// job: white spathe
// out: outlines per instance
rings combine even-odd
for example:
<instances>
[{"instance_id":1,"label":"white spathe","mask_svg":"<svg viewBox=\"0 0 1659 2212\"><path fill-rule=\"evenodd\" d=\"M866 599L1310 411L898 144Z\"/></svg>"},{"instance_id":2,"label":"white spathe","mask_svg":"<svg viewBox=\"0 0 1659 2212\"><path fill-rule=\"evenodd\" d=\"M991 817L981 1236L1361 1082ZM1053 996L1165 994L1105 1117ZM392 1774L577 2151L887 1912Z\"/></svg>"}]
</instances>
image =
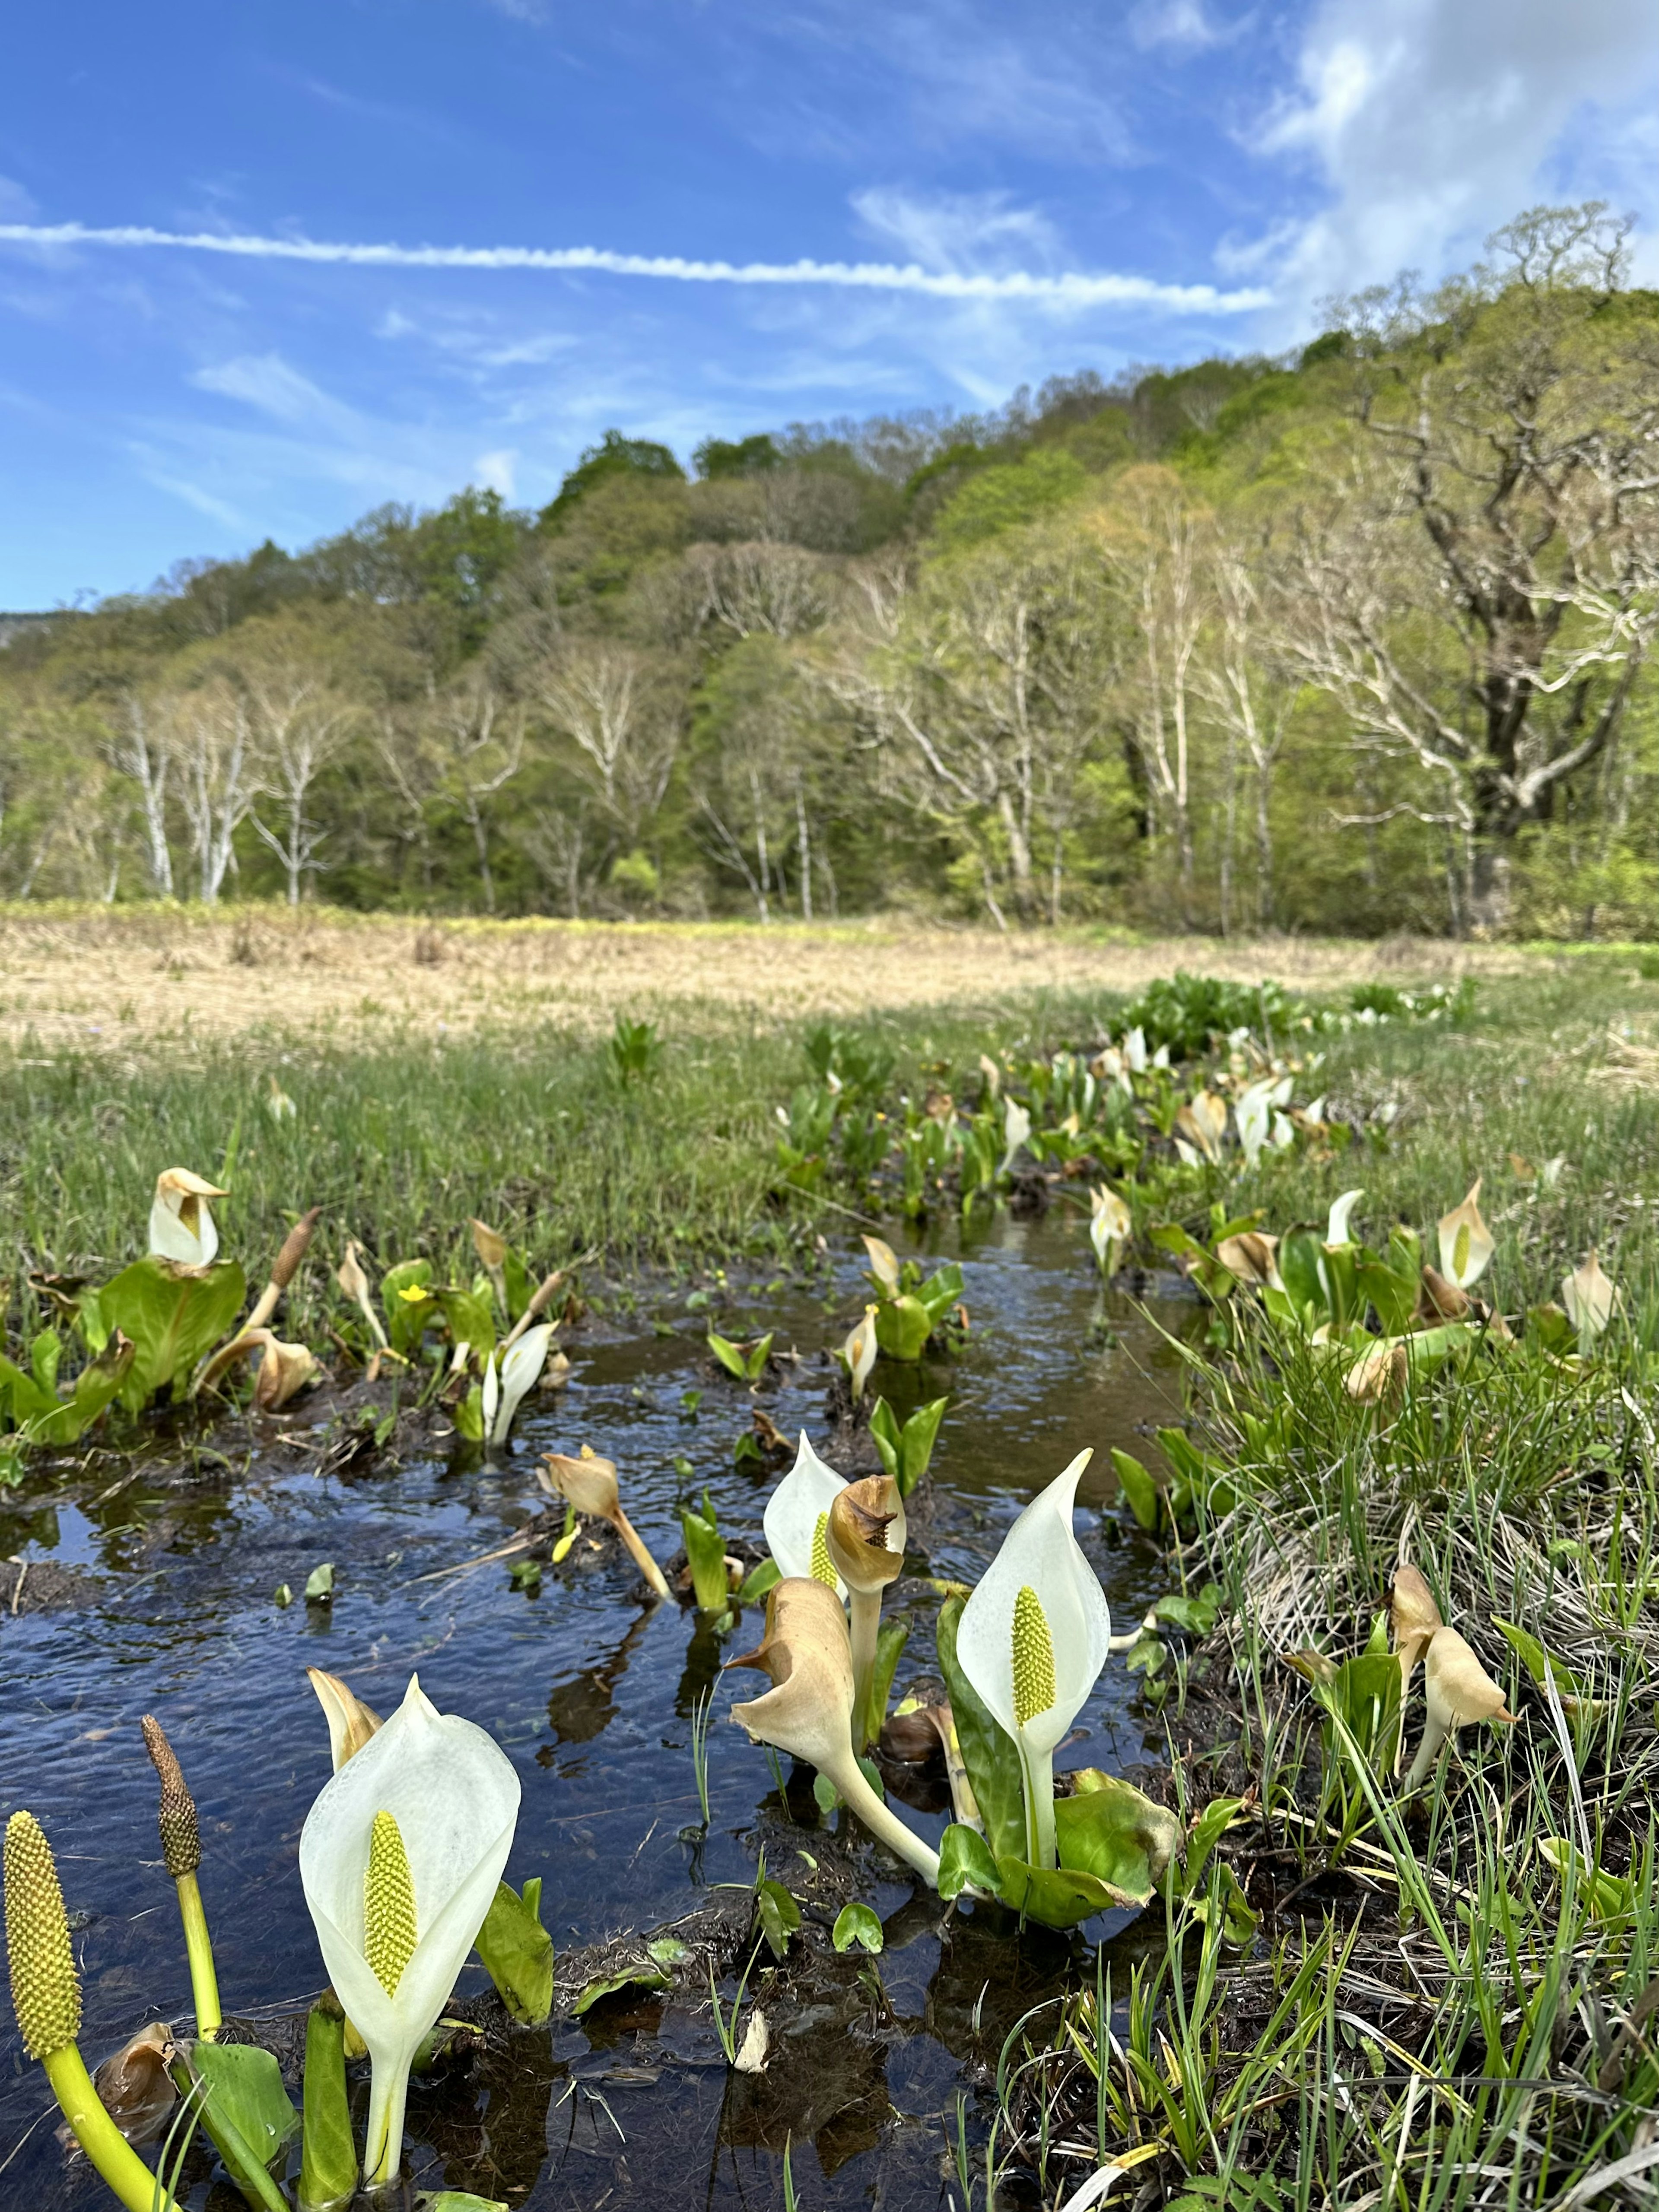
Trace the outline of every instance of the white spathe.
<instances>
[{"instance_id":1,"label":"white spathe","mask_svg":"<svg viewBox=\"0 0 1659 2212\"><path fill-rule=\"evenodd\" d=\"M486 1433L491 1444L499 1445L506 1441L520 1404L538 1381L545 1364L548 1349L556 1323L544 1323L529 1329L501 1355L498 1373L495 1360L487 1362L483 1389ZM492 1407L492 1395L498 1401Z\"/></svg>"},{"instance_id":2,"label":"white spathe","mask_svg":"<svg viewBox=\"0 0 1659 2212\"><path fill-rule=\"evenodd\" d=\"M782 1577L811 1579L813 1540L820 1518L827 1516L839 1492L845 1487L845 1480L820 1458L802 1431L795 1462L773 1491L763 1513L763 1531L768 1547ZM845 1584L837 1577L837 1595L845 1597Z\"/></svg>"},{"instance_id":3,"label":"white spathe","mask_svg":"<svg viewBox=\"0 0 1659 2212\"><path fill-rule=\"evenodd\" d=\"M1109 1605L1100 1583L1073 1535L1072 1520L1078 1481L1093 1454L1086 1449L1026 1507L1008 1531L996 1556L964 1605L956 1637L958 1662L979 1697L1017 1746L1024 1778L1031 1864L1052 1867L1055 1863L1052 1755L1092 1691L1109 1655L1111 1627ZM1023 1586L1034 1590L1047 1620L1052 1641L1056 1691L1054 1703L1020 1727L1016 1719L1013 1665L1015 1602Z\"/></svg>"},{"instance_id":4,"label":"white spathe","mask_svg":"<svg viewBox=\"0 0 1659 2212\"><path fill-rule=\"evenodd\" d=\"M1353 1211L1364 1194L1364 1188L1357 1188L1344 1193L1333 1202L1329 1209L1326 1242L1328 1245L1344 1246L1352 1242L1350 1225Z\"/></svg>"},{"instance_id":5,"label":"white spathe","mask_svg":"<svg viewBox=\"0 0 1659 2212\"><path fill-rule=\"evenodd\" d=\"M1121 1195L1104 1186L1097 1186L1091 1190L1091 1218L1090 1230L1091 1243L1101 1270L1108 1278L1114 1274L1133 1227L1131 1211Z\"/></svg>"},{"instance_id":6,"label":"white spathe","mask_svg":"<svg viewBox=\"0 0 1659 2212\"><path fill-rule=\"evenodd\" d=\"M848 1365L853 1402L858 1403L878 1356L878 1344L876 1330L877 1304L871 1303L866 1304L860 1320L848 1335L842 1348L842 1355Z\"/></svg>"},{"instance_id":7,"label":"white spathe","mask_svg":"<svg viewBox=\"0 0 1659 2212\"><path fill-rule=\"evenodd\" d=\"M211 1265L219 1249L219 1236L208 1201L228 1194L187 1170L173 1168L158 1176L149 1219L149 1254L182 1265L204 1267Z\"/></svg>"},{"instance_id":8,"label":"white spathe","mask_svg":"<svg viewBox=\"0 0 1659 2212\"><path fill-rule=\"evenodd\" d=\"M439 1714L411 1675L405 1699L386 1723L342 1765L316 1799L303 1826L300 1846L300 1875L331 1984L369 2050L373 2072L364 2170L371 2187L394 2179L400 2162L408 2070L422 2039L438 2018L488 1911L511 1850L520 1802L520 1784L510 1760L484 1729L458 1716ZM365 1887L373 1824L381 1810L396 1819L408 1858L414 1894L417 1941L393 1995L388 1995L365 1955Z\"/></svg>"},{"instance_id":9,"label":"white spathe","mask_svg":"<svg viewBox=\"0 0 1659 2212\"><path fill-rule=\"evenodd\" d=\"M1017 1101L1011 1097L1005 1100L1005 1149L999 1172L1005 1175L1009 1172L1018 1152L1030 1139L1032 1124L1029 1111Z\"/></svg>"}]
</instances>

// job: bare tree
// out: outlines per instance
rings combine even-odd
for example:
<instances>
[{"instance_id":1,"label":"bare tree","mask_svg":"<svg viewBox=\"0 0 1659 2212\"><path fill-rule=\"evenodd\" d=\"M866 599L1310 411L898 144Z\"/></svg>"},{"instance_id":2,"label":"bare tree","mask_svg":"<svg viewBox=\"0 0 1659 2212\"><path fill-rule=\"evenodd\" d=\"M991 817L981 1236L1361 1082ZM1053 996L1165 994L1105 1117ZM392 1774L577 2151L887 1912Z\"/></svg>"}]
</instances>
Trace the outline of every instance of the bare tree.
<instances>
[{"instance_id":1,"label":"bare tree","mask_svg":"<svg viewBox=\"0 0 1659 2212\"><path fill-rule=\"evenodd\" d=\"M525 726L522 710L507 702L488 673L474 666L430 697L423 719L439 763L439 790L459 811L472 834L487 913L495 913L496 896L490 857L494 800L519 772L524 753Z\"/></svg>"},{"instance_id":2,"label":"bare tree","mask_svg":"<svg viewBox=\"0 0 1659 2212\"><path fill-rule=\"evenodd\" d=\"M220 677L164 696L155 705L187 827L201 901L216 904L226 877L234 865L234 837L258 795L247 704L235 687Z\"/></svg>"},{"instance_id":3,"label":"bare tree","mask_svg":"<svg viewBox=\"0 0 1659 2212\"><path fill-rule=\"evenodd\" d=\"M1353 411L1360 441L1347 471L1303 508L1297 567L1304 605L1284 634L1304 676L1341 703L1357 743L1407 764L1430 791L1391 808L1449 826L1462 846L1467 908L1475 922L1499 926L1506 915L1510 849L1522 827L1548 818L1558 790L1600 757L1619 730L1659 618L1659 331L1618 296L1626 266L1626 228L1593 204L1572 210L1534 209L1488 241L1498 262L1423 301L1408 287L1364 295L1340 310L1358 350Z\"/></svg>"},{"instance_id":4,"label":"bare tree","mask_svg":"<svg viewBox=\"0 0 1659 2212\"><path fill-rule=\"evenodd\" d=\"M155 702L136 689L126 689L113 699L104 719L106 756L117 772L131 780L136 787L143 844L152 889L159 896L171 898L174 892L173 865L167 832L167 795L173 757L167 739L165 714L157 716Z\"/></svg>"},{"instance_id":5,"label":"bare tree","mask_svg":"<svg viewBox=\"0 0 1659 2212\"><path fill-rule=\"evenodd\" d=\"M825 557L781 542L763 540L722 545L700 544L690 549L685 562L698 587L701 618L742 638L762 633L786 641L821 627L835 605L838 573Z\"/></svg>"},{"instance_id":6,"label":"bare tree","mask_svg":"<svg viewBox=\"0 0 1659 2212\"><path fill-rule=\"evenodd\" d=\"M254 807L250 813L256 832L283 866L289 904L299 904L304 877L319 870L319 850L329 830L308 818L307 807L313 787L345 744L360 710L330 685L325 677L314 666L295 659L265 667L243 667L240 677L252 714L265 793L280 808L279 823L273 830Z\"/></svg>"},{"instance_id":7,"label":"bare tree","mask_svg":"<svg viewBox=\"0 0 1659 2212\"><path fill-rule=\"evenodd\" d=\"M1214 611L1212 635L1194 665L1194 684L1224 738L1228 760L1226 830L1222 856L1220 920L1224 936L1231 927L1231 874L1236 756L1241 749L1251 771L1255 804L1255 922L1259 928L1271 925L1274 911L1273 857L1271 805L1273 773L1291 726L1297 685L1278 655L1275 627L1262 601L1276 581L1270 562L1260 550L1255 557L1237 538L1217 532L1208 545L1209 597Z\"/></svg>"},{"instance_id":8,"label":"bare tree","mask_svg":"<svg viewBox=\"0 0 1659 2212\"><path fill-rule=\"evenodd\" d=\"M668 663L646 648L602 640L574 641L521 675L526 693L553 730L574 744L580 769L624 844L631 847L661 805L678 755L683 714Z\"/></svg>"}]
</instances>

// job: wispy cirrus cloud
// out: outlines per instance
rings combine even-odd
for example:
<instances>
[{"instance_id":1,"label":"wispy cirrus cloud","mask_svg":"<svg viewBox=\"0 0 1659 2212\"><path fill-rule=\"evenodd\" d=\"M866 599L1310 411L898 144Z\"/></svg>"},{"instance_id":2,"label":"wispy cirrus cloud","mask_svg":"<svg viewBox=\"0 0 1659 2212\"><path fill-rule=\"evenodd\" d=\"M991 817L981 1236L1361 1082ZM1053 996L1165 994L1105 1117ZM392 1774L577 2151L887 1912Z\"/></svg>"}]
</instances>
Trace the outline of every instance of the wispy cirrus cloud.
<instances>
[{"instance_id":1,"label":"wispy cirrus cloud","mask_svg":"<svg viewBox=\"0 0 1659 2212\"><path fill-rule=\"evenodd\" d=\"M228 232L178 232L135 225L43 224L0 222L0 242L43 248L106 247L118 250L197 252L242 258L379 268L589 272L687 283L771 287L824 287L893 294L916 294L957 301L1030 301L1071 307L1144 306L1174 313L1245 313L1269 305L1273 295L1260 286L1225 289L1206 283L1175 283L1116 272L996 270L926 268L918 264L827 261L805 258L785 263L635 254L592 247L437 246L313 240L300 236Z\"/></svg>"}]
</instances>

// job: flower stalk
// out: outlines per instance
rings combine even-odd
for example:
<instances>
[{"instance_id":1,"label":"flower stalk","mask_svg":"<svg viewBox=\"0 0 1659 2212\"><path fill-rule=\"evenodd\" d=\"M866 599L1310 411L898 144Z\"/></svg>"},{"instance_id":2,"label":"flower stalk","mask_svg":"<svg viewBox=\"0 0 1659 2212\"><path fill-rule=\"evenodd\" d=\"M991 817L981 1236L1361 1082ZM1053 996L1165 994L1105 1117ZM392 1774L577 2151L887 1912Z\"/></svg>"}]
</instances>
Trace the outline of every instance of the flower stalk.
<instances>
[{"instance_id":1,"label":"flower stalk","mask_svg":"<svg viewBox=\"0 0 1659 2212\"><path fill-rule=\"evenodd\" d=\"M222 2021L211 1941L197 1877L202 1856L197 1810L177 1758L161 1724L152 1714L141 1720L144 1741L160 1783L158 1823L165 1865L175 1885L192 1987L198 2039L213 2042Z\"/></svg>"},{"instance_id":2,"label":"flower stalk","mask_svg":"<svg viewBox=\"0 0 1659 2212\"><path fill-rule=\"evenodd\" d=\"M179 2212L155 2175L129 2144L101 2101L78 2048L81 1998L62 1891L49 1842L33 1814L20 1810L7 1823L3 1850L4 1914L13 2004L26 2054L41 2063L68 2124L94 2167L129 2212Z\"/></svg>"}]
</instances>

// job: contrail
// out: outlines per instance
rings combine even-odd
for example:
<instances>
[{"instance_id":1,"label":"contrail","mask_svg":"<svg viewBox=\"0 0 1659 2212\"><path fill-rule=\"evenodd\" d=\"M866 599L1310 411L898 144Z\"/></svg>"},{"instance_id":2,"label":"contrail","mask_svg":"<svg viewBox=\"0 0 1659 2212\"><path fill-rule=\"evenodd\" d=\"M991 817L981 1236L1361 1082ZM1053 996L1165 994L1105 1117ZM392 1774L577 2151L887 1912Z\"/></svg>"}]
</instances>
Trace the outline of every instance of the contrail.
<instances>
[{"instance_id":1,"label":"contrail","mask_svg":"<svg viewBox=\"0 0 1659 2212\"><path fill-rule=\"evenodd\" d=\"M1261 288L1224 291L1208 284L1176 285L1118 274L978 274L933 271L913 264L823 262L808 258L781 264L634 254L584 246L565 248L437 246L353 243L249 234L179 233L138 226L94 227L69 222L58 224L0 223L0 242L48 246L94 246L198 251L242 258L411 269L581 270L686 283L784 286L817 285L928 295L961 301L1029 301L1073 307L1122 305L1152 306L1180 313L1243 313L1270 304L1273 295Z\"/></svg>"}]
</instances>

